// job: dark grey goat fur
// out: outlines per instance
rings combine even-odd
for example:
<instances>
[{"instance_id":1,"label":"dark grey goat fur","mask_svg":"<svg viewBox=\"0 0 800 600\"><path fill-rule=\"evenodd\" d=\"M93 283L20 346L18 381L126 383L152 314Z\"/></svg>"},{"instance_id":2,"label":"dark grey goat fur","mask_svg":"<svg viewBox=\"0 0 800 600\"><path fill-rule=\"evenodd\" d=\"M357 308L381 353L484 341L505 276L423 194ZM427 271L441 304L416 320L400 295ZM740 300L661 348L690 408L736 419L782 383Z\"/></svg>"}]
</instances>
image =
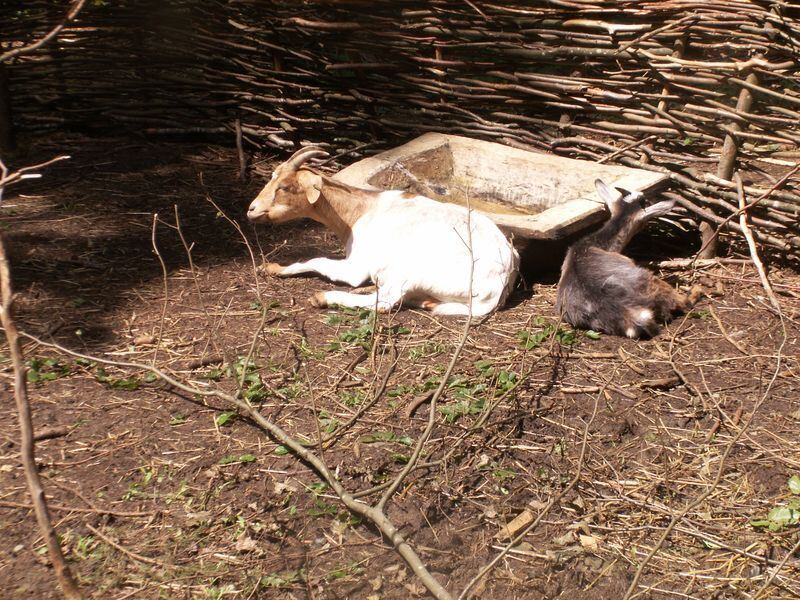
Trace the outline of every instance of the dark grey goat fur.
<instances>
[{"instance_id":1,"label":"dark grey goat fur","mask_svg":"<svg viewBox=\"0 0 800 600\"><path fill-rule=\"evenodd\" d=\"M699 295L699 288L693 290L689 297L679 292L620 253L632 238L652 219L667 214L674 205L674 201L664 201L645 208L642 193L618 190L622 195L616 193L599 179L594 182L598 192L612 215L599 230L584 237L571 246L563 263L558 289L556 308L566 322L577 328L594 330L632 338L651 337L658 332L659 324L668 321L674 313L689 310Z\"/></svg>"}]
</instances>

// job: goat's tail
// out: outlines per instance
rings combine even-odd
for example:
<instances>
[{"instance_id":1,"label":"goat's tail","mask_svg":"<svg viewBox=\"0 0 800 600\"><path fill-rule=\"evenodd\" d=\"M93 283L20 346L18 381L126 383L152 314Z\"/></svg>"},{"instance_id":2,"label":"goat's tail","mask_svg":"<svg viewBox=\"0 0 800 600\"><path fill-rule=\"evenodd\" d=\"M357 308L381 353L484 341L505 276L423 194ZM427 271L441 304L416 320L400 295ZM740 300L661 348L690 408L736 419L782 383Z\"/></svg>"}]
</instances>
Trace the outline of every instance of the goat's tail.
<instances>
[{"instance_id":1,"label":"goat's tail","mask_svg":"<svg viewBox=\"0 0 800 600\"><path fill-rule=\"evenodd\" d=\"M648 338L654 336L658 331L659 327L653 309L647 306L636 306L625 309L623 320L623 334L630 338L639 338L643 337Z\"/></svg>"}]
</instances>

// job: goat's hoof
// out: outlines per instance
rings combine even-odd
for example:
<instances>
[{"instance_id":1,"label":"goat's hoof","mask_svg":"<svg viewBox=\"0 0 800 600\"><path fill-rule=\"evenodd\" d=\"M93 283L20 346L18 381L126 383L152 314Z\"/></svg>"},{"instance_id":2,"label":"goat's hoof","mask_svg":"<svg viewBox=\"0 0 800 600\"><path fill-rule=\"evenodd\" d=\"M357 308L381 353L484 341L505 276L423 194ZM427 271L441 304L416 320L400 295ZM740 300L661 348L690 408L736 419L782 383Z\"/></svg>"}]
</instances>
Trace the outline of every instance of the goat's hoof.
<instances>
[{"instance_id":1,"label":"goat's hoof","mask_svg":"<svg viewBox=\"0 0 800 600\"><path fill-rule=\"evenodd\" d=\"M285 268L277 263L268 262L263 264L258 268L259 272L266 275L273 276L279 275L283 270Z\"/></svg>"},{"instance_id":2,"label":"goat's hoof","mask_svg":"<svg viewBox=\"0 0 800 600\"><path fill-rule=\"evenodd\" d=\"M434 300L423 300L419 305L420 308L425 310L432 311L441 303Z\"/></svg>"},{"instance_id":3,"label":"goat's hoof","mask_svg":"<svg viewBox=\"0 0 800 600\"><path fill-rule=\"evenodd\" d=\"M328 305L325 296L325 292L317 292L312 296L310 297L308 301L313 307L320 308L326 308Z\"/></svg>"}]
</instances>

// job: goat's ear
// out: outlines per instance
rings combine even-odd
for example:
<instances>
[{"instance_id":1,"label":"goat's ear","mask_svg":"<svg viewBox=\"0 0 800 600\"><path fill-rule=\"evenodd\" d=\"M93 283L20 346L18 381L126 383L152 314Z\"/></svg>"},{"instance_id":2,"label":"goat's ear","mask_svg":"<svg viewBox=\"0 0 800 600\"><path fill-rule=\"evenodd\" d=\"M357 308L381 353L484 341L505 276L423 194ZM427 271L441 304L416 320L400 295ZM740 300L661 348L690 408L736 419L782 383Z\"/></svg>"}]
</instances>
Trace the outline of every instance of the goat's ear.
<instances>
[{"instance_id":1,"label":"goat's ear","mask_svg":"<svg viewBox=\"0 0 800 600\"><path fill-rule=\"evenodd\" d=\"M603 200L610 210L613 210L613 207L617 206L620 200L619 195L600 179L596 179L594 183L597 191L602 200Z\"/></svg>"},{"instance_id":2,"label":"goat's ear","mask_svg":"<svg viewBox=\"0 0 800 600\"><path fill-rule=\"evenodd\" d=\"M318 174L305 169L302 169L297 172L297 179L310 204L316 203L320 196L322 183L322 177Z\"/></svg>"}]
</instances>

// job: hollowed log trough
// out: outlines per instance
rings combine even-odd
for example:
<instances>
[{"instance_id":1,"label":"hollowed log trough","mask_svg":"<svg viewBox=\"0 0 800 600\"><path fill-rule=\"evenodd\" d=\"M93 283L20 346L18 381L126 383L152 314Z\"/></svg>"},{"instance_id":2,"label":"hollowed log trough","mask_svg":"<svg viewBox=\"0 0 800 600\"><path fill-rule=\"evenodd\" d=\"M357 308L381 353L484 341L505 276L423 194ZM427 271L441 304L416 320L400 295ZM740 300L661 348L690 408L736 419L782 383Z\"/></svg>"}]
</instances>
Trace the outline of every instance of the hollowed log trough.
<instances>
[{"instance_id":1,"label":"hollowed log trough","mask_svg":"<svg viewBox=\"0 0 800 600\"><path fill-rule=\"evenodd\" d=\"M659 173L620 166L602 164L527 151L492 142L438 133L428 133L400 146L360 161L340 171L335 178L351 185L385 190L398 189L427 196L440 201L466 205L487 215L505 232L518 240L560 240L579 234L604 220L607 211L595 191L594 180L598 178L613 186L644 192L653 191L666 182L667 176Z\"/></svg>"}]
</instances>

